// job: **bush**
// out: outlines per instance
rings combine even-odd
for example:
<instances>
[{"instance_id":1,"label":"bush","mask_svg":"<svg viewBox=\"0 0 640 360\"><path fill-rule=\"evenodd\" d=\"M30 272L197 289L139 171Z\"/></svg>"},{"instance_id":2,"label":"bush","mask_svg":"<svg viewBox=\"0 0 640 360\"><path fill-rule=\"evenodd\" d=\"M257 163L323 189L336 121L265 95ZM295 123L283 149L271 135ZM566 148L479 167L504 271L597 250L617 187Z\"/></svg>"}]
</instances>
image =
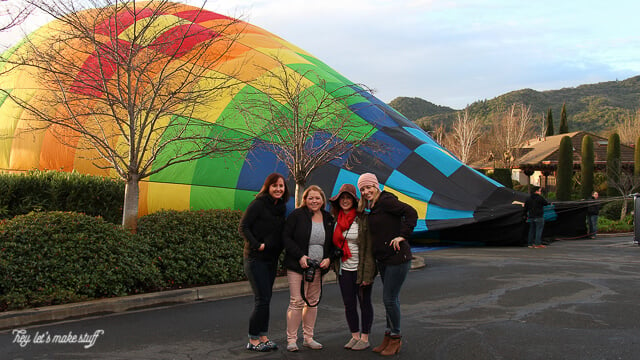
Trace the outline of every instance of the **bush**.
<instances>
[{"instance_id":1,"label":"bush","mask_svg":"<svg viewBox=\"0 0 640 360\"><path fill-rule=\"evenodd\" d=\"M0 218L11 218L18 215L23 215L33 211L75 211L94 216L102 216L106 221L118 224L122 223L122 208L125 184L120 180L71 172L33 170L23 174L0 174Z\"/></svg>"},{"instance_id":2,"label":"bush","mask_svg":"<svg viewBox=\"0 0 640 360\"><path fill-rule=\"evenodd\" d=\"M630 232L634 231L634 224L633 215L629 214L621 221L608 219L601 216L598 217L598 232L605 233L609 233ZM619 219L619 213L618 216Z\"/></svg>"},{"instance_id":3,"label":"bush","mask_svg":"<svg viewBox=\"0 0 640 360\"><path fill-rule=\"evenodd\" d=\"M501 168L495 168L492 173L491 171L487 172L487 176L498 182L506 187L511 188L513 188L513 182L511 178L511 169Z\"/></svg>"},{"instance_id":4,"label":"bush","mask_svg":"<svg viewBox=\"0 0 640 360\"><path fill-rule=\"evenodd\" d=\"M243 268L243 239L239 236L238 225L243 212L232 210L212 210L186 211L164 210L140 218L138 224L138 235L145 237L156 250L157 265L162 275L162 286L169 288L173 288L240 281L245 279Z\"/></svg>"},{"instance_id":5,"label":"bush","mask_svg":"<svg viewBox=\"0 0 640 360\"><path fill-rule=\"evenodd\" d=\"M619 220L620 218L623 200L614 200L616 201L611 201L604 204L601 208L599 213L599 217L603 217L607 219L614 220ZM627 211L630 212L633 210L633 199L626 199L627 203Z\"/></svg>"},{"instance_id":6,"label":"bush","mask_svg":"<svg viewBox=\"0 0 640 360\"><path fill-rule=\"evenodd\" d=\"M0 310L20 309L26 307L50 305L95 298L119 296L157 289L160 277L158 270L152 262L152 249L147 241L99 218L71 212L41 212L22 215L0 223Z\"/></svg>"}]
</instances>

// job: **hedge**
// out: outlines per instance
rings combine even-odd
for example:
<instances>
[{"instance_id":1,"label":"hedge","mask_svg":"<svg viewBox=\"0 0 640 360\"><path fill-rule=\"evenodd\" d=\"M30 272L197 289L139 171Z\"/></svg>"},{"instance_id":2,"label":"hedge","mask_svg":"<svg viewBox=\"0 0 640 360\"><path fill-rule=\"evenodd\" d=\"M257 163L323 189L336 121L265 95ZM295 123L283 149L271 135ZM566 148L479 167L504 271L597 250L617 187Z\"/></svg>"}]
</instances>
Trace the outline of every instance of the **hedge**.
<instances>
[{"instance_id":1,"label":"hedge","mask_svg":"<svg viewBox=\"0 0 640 360\"><path fill-rule=\"evenodd\" d=\"M162 275L162 286L171 288L223 283L239 281L245 279L243 268L243 241L239 234L238 227L242 212L235 210L211 210L187 211L165 210L148 215L139 219L138 226L138 234L148 240L152 247L156 249L157 265Z\"/></svg>"},{"instance_id":2,"label":"hedge","mask_svg":"<svg viewBox=\"0 0 640 360\"><path fill-rule=\"evenodd\" d=\"M242 212L227 210L207 210L203 211L161 211L139 219L138 233L134 235L100 218L72 212L35 212L0 222L0 311L42 306L186 287L239 281L245 279L242 257L243 242L237 230Z\"/></svg>"},{"instance_id":3,"label":"hedge","mask_svg":"<svg viewBox=\"0 0 640 360\"><path fill-rule=\"evenodd\" d=\"M73 211L85 213L89 215L103 217L106 221L116 224L122 223L122 212L125 184L122 180L70 172L32 170L21 174L0 173L0 219L8 219L34 211Z\"/></svg>"},{"instance_id":4,"label":"hedge","mask_svg":"<svg viewBox=\"0 0 640 360\"><path fill-rule=\"evenodd\" d=\"M106 222L101 218L70 212L34 212L26 215L21 215L0 224L0 310L7 310L64 303L96 298L119 296L157 289L160 282L160 274L157 267L152 263L153 250L147 240L122 230L120 226Z\"/></svg>"}]
</instances>

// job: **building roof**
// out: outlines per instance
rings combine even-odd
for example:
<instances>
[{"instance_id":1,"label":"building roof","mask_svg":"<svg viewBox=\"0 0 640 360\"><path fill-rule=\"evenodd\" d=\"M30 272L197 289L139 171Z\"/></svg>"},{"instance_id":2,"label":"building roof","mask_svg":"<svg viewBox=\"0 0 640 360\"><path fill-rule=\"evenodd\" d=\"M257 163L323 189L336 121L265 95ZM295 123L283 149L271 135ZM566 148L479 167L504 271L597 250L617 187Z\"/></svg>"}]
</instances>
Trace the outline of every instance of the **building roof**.
<instances>
[{"instance_id":1,"label":"building roof","mask_svg":"<svg viewBox=\"0 0 640 360\"><path fill-rule=\"evenodd\" d=\"M518 149L520 155L516 162L516 166L521 168L526 167L557 166L558 160L558 152L561 140L565 136L570 136L573 147L573 160L574 164L580 164L581 160L581 152L583 137L589 134L592 138L594 143L594 162L596 166L602 166L606 165L608 139L589 133L582 131L574 132L529 140ZM633 165L634 159L634 148L626 145L621 144L621 161L623 165Z\"/></svg>"}]
</instances>

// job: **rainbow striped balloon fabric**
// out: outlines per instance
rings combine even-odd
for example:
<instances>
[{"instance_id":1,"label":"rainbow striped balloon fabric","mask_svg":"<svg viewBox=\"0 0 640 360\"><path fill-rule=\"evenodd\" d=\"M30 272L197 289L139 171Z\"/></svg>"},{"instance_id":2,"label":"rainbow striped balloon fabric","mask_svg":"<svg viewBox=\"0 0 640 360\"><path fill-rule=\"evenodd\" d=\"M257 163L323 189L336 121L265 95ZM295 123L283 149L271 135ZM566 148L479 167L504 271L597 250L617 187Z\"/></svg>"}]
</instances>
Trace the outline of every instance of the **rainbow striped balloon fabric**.
<instances>
[{"instance_id":1,"label":"rainbow striped balloon fabric","mask_svg":"<svg viewBox=\"0 0 640 360\"><path fill-rule=\"evenodd\" d=\"M244 64L236 75L243 85L264 75L267 70L277 66L270 56L277 53L289 69L299 72L312 70L325 87L345 87L360 95L349 104L349 109L362 125L371 129L370 142L383 142L390 151L377 152L374 146L363 145L313 172L307 183L321 186L329 197L334 195L343 183L356 183L359 175L365 172L375 173L384 188L415 208L419 215L417 233L429 233L436 237L456 229L465 229L464 234L471 234L475 229L495 227L496 221L503 224L519 210L511 202L522 199L521 195L506 188L463 164L438 144L423 130L381 101L368 93L306 51L269 32L245 22L239 22L236 27L238 37L228 51L228 56L218 65L221 69L231 64ZM194 209L227 208L244 210L260 188L265 177L273 171L288 175L288 170L273 154L260 147L248 151L234 153L223 158L205 158L172 166L141 182L139 208L140 216L161 209ZM91 149L69 147L67 143L45 131L34 133L22 132L29 120L22 109L5 96L0 101L0 169L7 171L22 171L32 169L52 169L110 176L114 176L113 171L98 168L88 159L96 158ZM202 121L216 124L223 118L232 118L237 104L247 93L241 85L234 92L209 104L204 111L195 111L194 117ZM215 24L229 17L177 3L166 17L181 20L175 24L194 24L201 28L213 28ZM1 87L7 91L32 96L39 90L27 72L14 71L1 76ZM145 21L145 14L141 12L135 16L128 14L115 15L109 22L120 22L123 33L140 21ZM61 24L54 21L30 35L44 37L57 31L64 31ZM85 69L96 65L95 58L88 56L80 59ZM358 156L357 165L346 166L349 158ZM22 45L18 45L4 55L19 53ZM106 28L95 30L105 32L105 41L111 41ZM156 35L160 37L176 29L170 28ZM65 49L72 57L74 48ZM126 46L125 38L121 37L120 42Z\"/></svg>"}]
</instances>

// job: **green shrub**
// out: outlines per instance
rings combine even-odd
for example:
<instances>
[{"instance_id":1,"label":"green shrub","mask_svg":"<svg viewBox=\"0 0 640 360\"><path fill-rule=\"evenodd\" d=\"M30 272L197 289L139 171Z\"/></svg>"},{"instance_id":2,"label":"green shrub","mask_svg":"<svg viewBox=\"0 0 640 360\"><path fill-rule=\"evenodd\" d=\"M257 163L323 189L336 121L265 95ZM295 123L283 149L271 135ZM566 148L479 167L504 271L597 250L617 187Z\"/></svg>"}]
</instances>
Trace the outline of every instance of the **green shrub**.
<instances>
[{"instance_id":1,"label":"green shrub","mask_svg":"<svg viewBox=\"0 0 640 360\"><path fill-rule=\"evenodd\" d=\"M125 183L121 180L70 172L32 170L22 174L14 174L0 173L0 218L9 218L35 211L72 211L85 213L92 216L101 216L107 221L117 224L121 223Z\"/></svg>"},{"instance_id":2,"label":"green shrub","mask_svg":"<svg viewBox=\"0 0 640 360\"><path fill-rule=\"evenodd\" d=\"M159 270L153 264L152 249L145 239L122 230L119 226L106 222L102 218L69 212L36 212L3 221L0 225L0 310L57 304L95 298L119 296L157 289L160 282Z\"/></svg>"},{"instance_id":3,"label":"green shrub","mask_svg":"<svg viewBox=\"0 0 640 360\"><path fill-rule=\"evenodd\" d=\"M513 188L513 182L511 176L511 169L501 168L497 168L493 170L493 172L489 171L487 175L491 178L508 188Z\"/></svg>"},{"instance_id":4,"label":"green shrub","mask_svg":"<svg viewBox=\"0 0 640 360\"><path fill-rule=\"evenodd\" d=\"M140 218L138 224L138 235L145 237L156 250L157 265L162 275L162 283L164 287L173 288L240 281L245 279L243 268L243 239L239 236L238 225L243 212L234 210L212 210L186 211L164 210Z\"/></svg>"},{"instance_id":5,"label":"green shrub","mask_svg":"<svg viewBox=\"0 0 640 360\"><path fill-rule=\"evenodd\" d=\"M634 231L634 224L633 215L629 214L622 221L618 220L613 220L605 218L601 216L598 217L598 232L605 233L609 233L630 232ZM618 216L619 219L619 213Z\"/></svg>"},{"instance_id":6,"label":"green shrub","mask_svg":"<svg viewBox=\"0 0 640 360\"><path fill-rule=\"evenodd\" d=\"M619 220L620 218L623 200L614 200L616 201L611 201L604 204L601 208L599 214L599 218L602 217L612 220ZM633 210L633 199L627 199L627 211L630 212Z\"/></svg>"}]
</instances>

